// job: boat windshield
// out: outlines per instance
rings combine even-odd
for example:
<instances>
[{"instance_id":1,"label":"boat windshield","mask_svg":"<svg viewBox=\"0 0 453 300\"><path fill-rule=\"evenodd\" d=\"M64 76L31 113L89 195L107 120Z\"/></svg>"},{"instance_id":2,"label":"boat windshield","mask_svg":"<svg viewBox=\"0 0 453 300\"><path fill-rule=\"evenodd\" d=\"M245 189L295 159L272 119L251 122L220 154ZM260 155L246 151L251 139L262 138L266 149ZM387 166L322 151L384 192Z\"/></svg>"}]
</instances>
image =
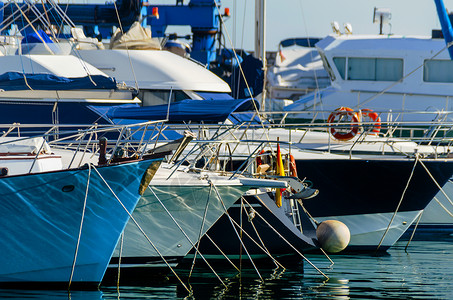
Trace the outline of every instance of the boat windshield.
<instances>
[{"instance_id":1,"label":"boat windshield","mask_svg":"<svg viewBox=\"0 0 453 300\"><path fill-rule=\"evenodd\" d=\"M181 90L140 90L137 97L142 101L142 106L149 106L167 104L170 99L170 103L176 102L187 99L191 99L185 92Z\"/></svg>"}]
</instances>

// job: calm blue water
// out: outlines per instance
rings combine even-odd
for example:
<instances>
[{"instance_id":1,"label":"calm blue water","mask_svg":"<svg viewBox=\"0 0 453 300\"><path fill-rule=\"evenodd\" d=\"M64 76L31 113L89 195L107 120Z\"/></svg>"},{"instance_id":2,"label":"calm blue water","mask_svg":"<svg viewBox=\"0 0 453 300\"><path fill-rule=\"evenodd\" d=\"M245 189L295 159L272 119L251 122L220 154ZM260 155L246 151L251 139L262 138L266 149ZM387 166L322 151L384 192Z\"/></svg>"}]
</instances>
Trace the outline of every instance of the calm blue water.
<instances>
[{"instance_id":1,"label":"calm blue water","mask_svg":"<svg viewBox=\"0 0 453 300\"><path fill-rule=\"evenodd\" d=\"M306 263L303 274L299 268L280 270L259 270L265 282L261 282L253 269L242 270L241 276L230 270L219 271L226 287L221 284L215 276L205 270L196 272L190 280L194 299L220 298L225 299L249 298L272 299L295 299L300 298L309 299L313 298L322 299L453 299L453 237L446 237L435 241L412 241L407 252L403 251L408 241L400 241L385 255L377 257L372 255L343 255L331 256L335 263L332 267L329 261L320 255L306 255L310 260L331 278L327 281ZM0 290L0 298L21 299L157 299L166 299L185 298L188 294L182 286L175 283L171 278L169 282L159 284L153 287L121 287L120 289L103 287L101 291L87 292L43 291L30 291Z\"/></svg>"}]
</instances>

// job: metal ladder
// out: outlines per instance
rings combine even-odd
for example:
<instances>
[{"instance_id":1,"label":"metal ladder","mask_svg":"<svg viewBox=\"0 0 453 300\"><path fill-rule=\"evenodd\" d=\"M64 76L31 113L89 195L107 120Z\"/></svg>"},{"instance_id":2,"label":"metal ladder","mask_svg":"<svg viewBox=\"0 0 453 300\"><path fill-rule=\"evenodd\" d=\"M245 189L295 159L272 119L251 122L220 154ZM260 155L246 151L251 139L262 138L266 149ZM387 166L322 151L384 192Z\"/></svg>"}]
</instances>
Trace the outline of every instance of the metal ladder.
<instances>
[{"instance_id":1,"label":"metal ladder","mask_svg":"<svg viewBox=\"0 0 453 300\"><path fill-rule=\"evenodd\" d=\"M295 199L289 199L290 203L291 212L292 220L297 229L302 233L303 233L303 230L301 222L299 210L297 202Z\"/></svg>"}]
</instances>

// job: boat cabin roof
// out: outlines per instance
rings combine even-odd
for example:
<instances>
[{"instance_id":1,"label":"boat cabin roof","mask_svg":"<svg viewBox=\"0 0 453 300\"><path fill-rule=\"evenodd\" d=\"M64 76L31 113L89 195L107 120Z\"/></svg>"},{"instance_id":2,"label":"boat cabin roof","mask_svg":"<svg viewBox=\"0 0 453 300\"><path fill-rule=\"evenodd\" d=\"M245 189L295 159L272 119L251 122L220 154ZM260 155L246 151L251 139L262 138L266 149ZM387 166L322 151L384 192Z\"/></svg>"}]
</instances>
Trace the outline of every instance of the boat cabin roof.
<instances>
[{"instance_id":1,"label":"boat cabin roof","mask_svg":"<svg viewBox=\"0 0 453 300\"><path fill-rule=\"evenodd\" d=\"M425 36L409 36L387 35L342 35L340 36L330 35L317 43L316 46L320 51L334 55L348 55L353 56L362 55L370 57L381 57L385 54L391 56L392 54L398 57L404 54L401 51L419 52L433 55L445 48L446 49L446 45L444 39L435 39ZM449 58L447 51L444 51L436 58Z\"/></svg>"}]
</instances>

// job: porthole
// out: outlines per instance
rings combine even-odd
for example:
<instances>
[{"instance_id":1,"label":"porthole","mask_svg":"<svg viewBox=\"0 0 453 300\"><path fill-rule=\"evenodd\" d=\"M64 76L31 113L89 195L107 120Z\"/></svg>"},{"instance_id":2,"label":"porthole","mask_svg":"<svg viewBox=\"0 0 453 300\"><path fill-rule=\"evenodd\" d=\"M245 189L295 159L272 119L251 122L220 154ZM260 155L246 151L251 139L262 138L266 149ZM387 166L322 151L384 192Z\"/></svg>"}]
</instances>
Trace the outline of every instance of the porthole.
<instances>
[{"instance_id":1,"label":"porthole","mask_svg":"<svg viewBox=\"0 0 453 300\"><path fill-rule=\"evenodd\" d=\"M63 186L62 189L63 192L72 192L74 189L75 188L74 185L65 185L67 186Z\"/></svg>"}]
</instances>

